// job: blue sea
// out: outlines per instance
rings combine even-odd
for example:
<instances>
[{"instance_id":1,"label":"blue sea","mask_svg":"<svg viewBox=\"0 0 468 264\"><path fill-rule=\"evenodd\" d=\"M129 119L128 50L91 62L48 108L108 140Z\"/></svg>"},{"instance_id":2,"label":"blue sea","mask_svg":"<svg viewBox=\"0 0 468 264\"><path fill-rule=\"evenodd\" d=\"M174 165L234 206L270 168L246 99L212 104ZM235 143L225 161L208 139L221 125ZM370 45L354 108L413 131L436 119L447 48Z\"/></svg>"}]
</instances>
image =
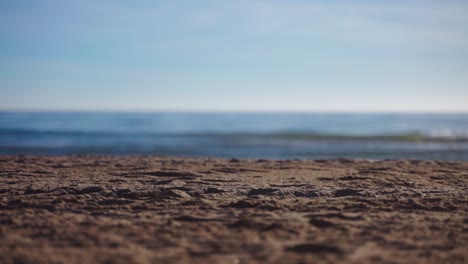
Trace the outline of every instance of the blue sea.
<instances>
[{"instance_id":1,"label":"blue sea","mask_svg":"<svg viewBox=\"0 0 468 264\"><path fill-rule=\"evenodd\" d=\"M309 113L170 113L64 112L0 112L0 155L26 154L41 155L86 154L123 155L152 155L206 157L284 159L362 158L367 159L420 159L443 160L468 160L468 114L427 114Z\"/></svg>"}]
</instances>

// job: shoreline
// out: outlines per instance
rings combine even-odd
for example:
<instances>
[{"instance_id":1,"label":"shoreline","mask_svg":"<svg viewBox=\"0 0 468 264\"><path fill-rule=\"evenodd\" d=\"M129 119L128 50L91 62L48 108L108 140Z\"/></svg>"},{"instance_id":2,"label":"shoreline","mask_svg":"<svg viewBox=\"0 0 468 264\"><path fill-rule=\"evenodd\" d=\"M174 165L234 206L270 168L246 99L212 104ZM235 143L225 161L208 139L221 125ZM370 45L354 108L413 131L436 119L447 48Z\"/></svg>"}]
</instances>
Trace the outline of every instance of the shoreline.
<instances>
[{"instance_id":1,"label":"shoreline","mask_svg":"<svg viewBox=\"0 0 468 264\"><path fill-rule=\"evenodd\" d=\"M323 160L251 160L149 156L0 156L0 263L25 262L93 263L97 262L128 263L242 263L321 262L348 263L395 262L428 263L463 263L468 261L468 199L468 162L457 161L381 160L359 160L345 159Z\"/></svg>"}]
</instances>

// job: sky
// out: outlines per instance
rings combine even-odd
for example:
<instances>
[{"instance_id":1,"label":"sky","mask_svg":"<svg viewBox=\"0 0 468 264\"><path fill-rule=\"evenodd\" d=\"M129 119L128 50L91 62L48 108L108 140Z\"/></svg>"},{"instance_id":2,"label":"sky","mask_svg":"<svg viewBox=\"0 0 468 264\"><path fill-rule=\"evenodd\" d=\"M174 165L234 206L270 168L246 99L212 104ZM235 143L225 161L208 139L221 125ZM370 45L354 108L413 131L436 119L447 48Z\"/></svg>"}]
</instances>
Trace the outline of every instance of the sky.
<instances>
[{"instance_id":1,"label":"sky","mask_svg":"<svg viewBox=\"0 0 468 264\"><path fill-rule=\"evenodd\" d=\"M284 1L272 0L199 0L138 1L116 0L0 0L0 110L97 111L350 111L468 112L468 1L450 0L429 1L405 0L360 1L342 0L315 1L297 0Z\"/></svg>"}]
</instances>

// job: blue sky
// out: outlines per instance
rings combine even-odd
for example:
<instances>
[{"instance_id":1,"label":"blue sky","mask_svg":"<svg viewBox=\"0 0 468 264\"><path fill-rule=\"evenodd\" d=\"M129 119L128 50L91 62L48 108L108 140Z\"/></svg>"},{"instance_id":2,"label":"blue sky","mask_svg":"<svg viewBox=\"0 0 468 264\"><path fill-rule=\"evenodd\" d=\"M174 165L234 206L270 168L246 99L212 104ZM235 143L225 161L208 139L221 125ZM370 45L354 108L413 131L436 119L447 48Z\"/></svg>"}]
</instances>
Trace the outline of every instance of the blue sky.
<instances>
[{"instance_id":1,"label":"blue sky","mask_svg":"<svg viewBox=\"0 0 468 264\"><path fill-rule=\"evenodd\" d=\"M43 0L32 1L2 0L0 4L0 109L23 110L219 111L468 111L468 1L418 1L414 0L398 1L312 1L298 0L294 1L238 0L177 1Z\"/></svg>"}]
</instances>

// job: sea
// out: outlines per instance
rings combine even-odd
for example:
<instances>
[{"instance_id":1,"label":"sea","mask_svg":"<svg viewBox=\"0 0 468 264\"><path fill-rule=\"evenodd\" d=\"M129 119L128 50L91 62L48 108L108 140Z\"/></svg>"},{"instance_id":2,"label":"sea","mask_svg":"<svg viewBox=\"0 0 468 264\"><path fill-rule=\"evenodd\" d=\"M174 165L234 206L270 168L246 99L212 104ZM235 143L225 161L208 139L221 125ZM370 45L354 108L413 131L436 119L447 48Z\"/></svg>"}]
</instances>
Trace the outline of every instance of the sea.
<instances>
[{"instance_id":1,"label":"sea","mask_svg":"<svg viewBox=\"0 0 468 264\"><path fill-rule=\"evenodd\" d=\"M371 159L468 160L468 113L280 113L246 113L152 112L129 113L125 112L0 112L0 155L59 155L82 154L115 155L150 155L192 157L209 157L263 159L319 159L342 158Z\"/></svg>"}]
</instances>

